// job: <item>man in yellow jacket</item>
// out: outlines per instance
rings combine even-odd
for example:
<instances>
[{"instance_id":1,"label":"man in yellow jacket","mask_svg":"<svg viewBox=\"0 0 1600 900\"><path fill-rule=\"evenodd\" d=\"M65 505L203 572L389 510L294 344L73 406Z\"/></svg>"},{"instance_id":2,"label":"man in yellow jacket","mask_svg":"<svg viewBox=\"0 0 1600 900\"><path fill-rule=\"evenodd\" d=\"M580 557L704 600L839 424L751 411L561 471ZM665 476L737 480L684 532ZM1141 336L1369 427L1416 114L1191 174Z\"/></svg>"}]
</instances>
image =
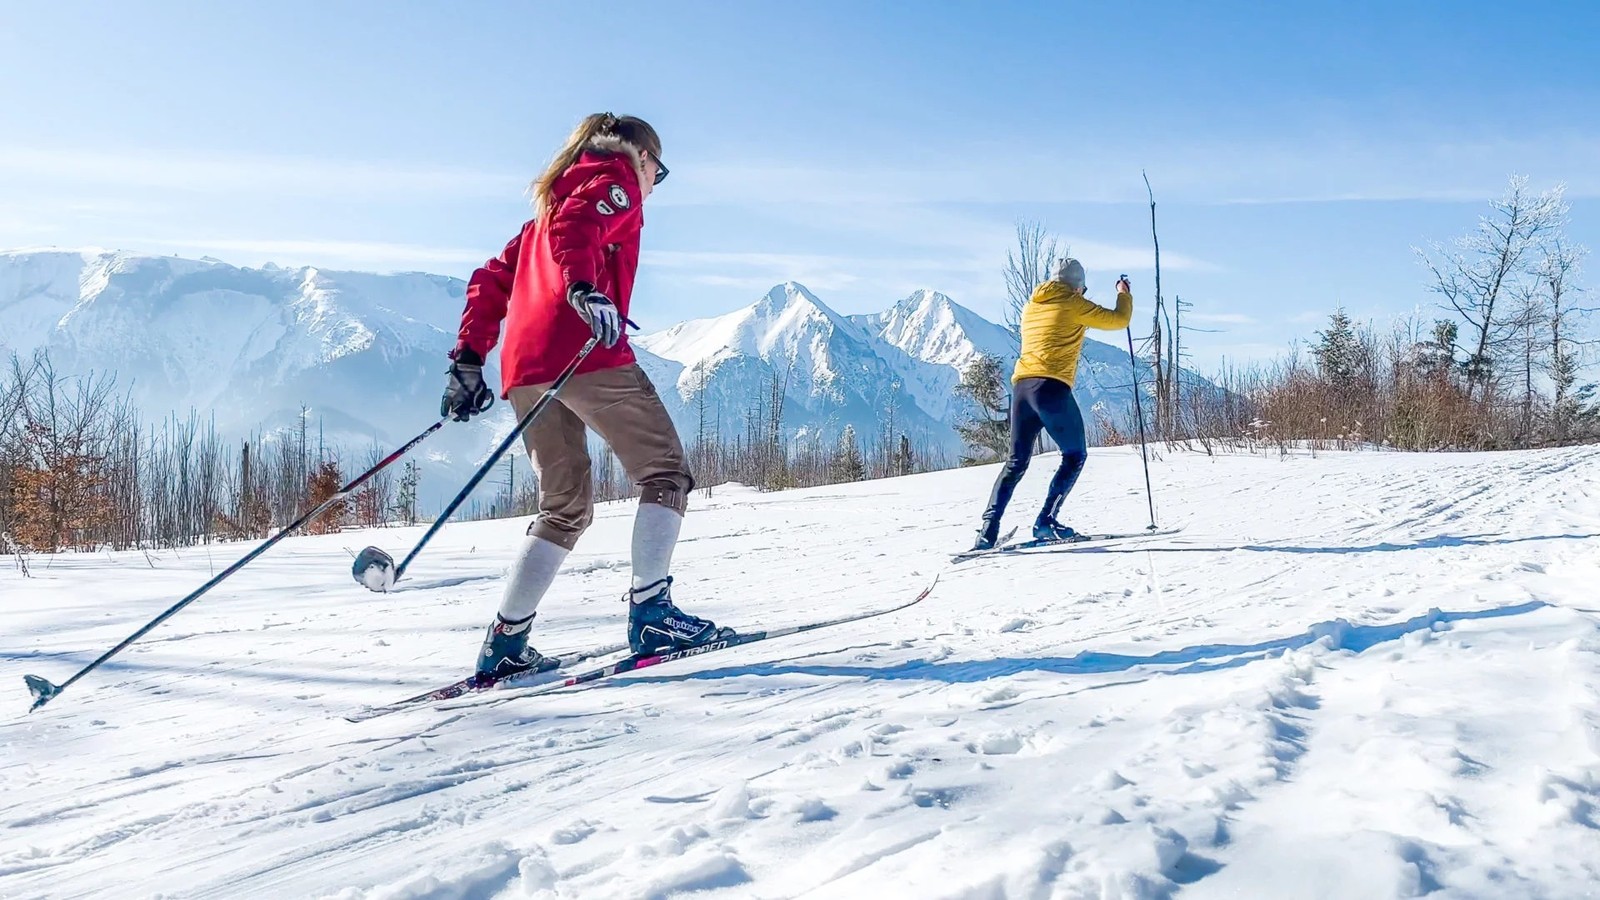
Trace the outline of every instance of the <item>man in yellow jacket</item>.
<instances>
[{"instance_id":1,"label":"man in yellow jacket","mask_svg":"<svg viewBox=\"0 0 1600 900\"><path fill-rule=\"evenodd\" d=\"M974 550L992 549L998 539L1001 520L1015 488L1028 467L1038 435L1045 431L1061 449L1061 462L1032 531L1036 540L1071 539L1076 533L1055 519L1087 460L1085 425L1072 391L1086 328L1114 330L1128 327L1132 316L1131 287L1125 277L1117 282L1116 309L1104 308L1084 297L1085 273L1079 260L1067 258L1060 261L1053 279L1037 287L1021 315L1021 353L1013 374L1013 394L1010 418L1011 453L993 488Z\"/></svg>"}]
</instances>

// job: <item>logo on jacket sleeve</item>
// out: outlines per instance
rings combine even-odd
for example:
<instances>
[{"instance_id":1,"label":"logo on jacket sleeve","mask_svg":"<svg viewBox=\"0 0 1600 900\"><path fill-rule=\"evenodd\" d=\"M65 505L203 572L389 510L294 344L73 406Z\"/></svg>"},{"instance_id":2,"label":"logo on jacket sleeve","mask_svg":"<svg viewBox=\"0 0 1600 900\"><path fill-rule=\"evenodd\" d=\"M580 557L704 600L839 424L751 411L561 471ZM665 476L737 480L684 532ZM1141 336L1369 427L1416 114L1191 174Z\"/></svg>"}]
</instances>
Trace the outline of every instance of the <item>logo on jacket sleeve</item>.
<instances>
[{"instance_id":1,"label":"logo on jacket sleeve","mask_svg":"<svg viewBox=\"0 0 1600 900\"><path fill-rule=\"evenodd\" d=\"M609 194L611 202L619 209L628 209L631 204L629 196L621 185L612 184L609 189Z\"/></svg>"},{"instance_id":2,"label":"logo on jacket sleeve","mask_svg":"<svg viewBox=\"0 0 1600 900\"><path fill-rule=\"evenodd\" d=\"M611 216L615 213L613 207L603 200L596 202L595 207L597 211L603 215Z\"/></svg>"}]
</instances>

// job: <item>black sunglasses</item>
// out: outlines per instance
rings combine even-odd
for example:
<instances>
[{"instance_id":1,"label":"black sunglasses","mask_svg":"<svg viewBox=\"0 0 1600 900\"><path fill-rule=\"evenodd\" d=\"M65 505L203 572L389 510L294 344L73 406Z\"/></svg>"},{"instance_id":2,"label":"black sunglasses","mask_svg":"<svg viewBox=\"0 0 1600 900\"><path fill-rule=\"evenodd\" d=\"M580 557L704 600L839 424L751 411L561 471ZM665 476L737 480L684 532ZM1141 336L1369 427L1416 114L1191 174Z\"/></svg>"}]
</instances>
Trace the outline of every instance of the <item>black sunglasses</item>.
<instances>
[{"instance_id":1,"label":"black sunglasses","mask_svg":"<svg viewBox=\"0 0 1600 900\"><path fill-rule=\"evenodd\" d=\"M667 177L669 173L669 169L665 166L657 155L650 153L650 158L654 161L657 166L658 170L653 182L653 186L659 186Z\"/></svg>"}]
</instances>

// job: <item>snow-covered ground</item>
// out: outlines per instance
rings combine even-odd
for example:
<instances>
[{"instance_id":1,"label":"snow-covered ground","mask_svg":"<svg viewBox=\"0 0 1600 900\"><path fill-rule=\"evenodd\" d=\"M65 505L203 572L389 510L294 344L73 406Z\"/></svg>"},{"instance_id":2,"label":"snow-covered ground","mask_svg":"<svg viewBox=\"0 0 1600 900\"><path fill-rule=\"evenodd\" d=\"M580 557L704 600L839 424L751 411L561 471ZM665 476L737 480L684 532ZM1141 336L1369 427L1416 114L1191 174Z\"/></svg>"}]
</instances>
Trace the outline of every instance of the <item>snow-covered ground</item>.
<instances>
[{"instance_id":1,"label":"snow-covered ground","mask_svg":"<svg viewBox=\"0 0 1600 900\"><path fill-rule=\"evenodd\" d=\"M348 578L349 551L371 542L402 552L415 529L293 539L38 713L25 715L24 671L61 679L238 555L240 547L34 559L34 578L0 570L0 681L15 712L0 722L0 897L660 897L1023 898L1066 897L1581 897L1600 893L1600 462L1594 448L1496 455L1337 454L1289 459L1168 454L1152 466L1162 520L1185 531L1149 542L979 560L945 570L947 552L965 546L994 470L978 469L763 496L730 488L695 500L677 565L679 602L733 626L779 625L902 601L945 572L927 601L895 615L692 659L581 689L450 710L424 709L351 725L341 715L453 679L471 662L523 523L452 524L396 594L371 595ZM538 620L539 647L552 652L621 639L630 508L608 506L573 558ZM1138 530L1146 515L1137 452L1095 450L1069 517L1084 529ZM1019 492L1013 519L1025 524L1054 462L1041 458Z\"/></svg>"}]
</instances>

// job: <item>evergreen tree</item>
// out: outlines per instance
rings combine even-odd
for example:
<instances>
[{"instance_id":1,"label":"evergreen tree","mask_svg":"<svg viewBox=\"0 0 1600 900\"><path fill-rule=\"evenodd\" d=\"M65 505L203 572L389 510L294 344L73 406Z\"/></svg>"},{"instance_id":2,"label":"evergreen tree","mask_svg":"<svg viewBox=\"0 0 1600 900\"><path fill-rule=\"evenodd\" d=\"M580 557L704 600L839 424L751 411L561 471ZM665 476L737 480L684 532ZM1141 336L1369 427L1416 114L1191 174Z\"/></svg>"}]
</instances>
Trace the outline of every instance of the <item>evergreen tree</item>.
<instances>
[{"instance_id":1,"label":"evergreen tree","mask_svg":"<svg viewBox=\"0 0 1600 900\"><path fill-rule=\"evenodd\" d=\"M408 525L415 525L418 519L417 512L418 490L420 479L420 468L415 460L407 460L399 484L394 512Z\"/></svg>"},{"instance_id":2,"label":"evergreen tree","mask_svg":"<svg viewBox=\"0 0 1600 900\"><path fill-rule=\"evenodd\" d=\"M852 425L846 425L840 437L833 468L835 480L851 482L863 480L866 474L865 463L859 445L856 432Z\"/></svg>"},{"instance_id":3,"label":"evergreen tree","mask_svg":"<svg viewBox=\"0 0 1600 900\"><path fill-rule=\"evenodd\" d=\"M1414 350L1416 368L1425 376L1438 379L1446 379L1457 370L1456 350L1458 335L1458 324L1449 320L1436 320L1432 340L1417 343Z\"/></svg>"},{"instance_id":4,"label":"evergreen tree","mask_svg":"<svg viewBox=\"0 0 1600 900\"><path fill-rule=\"evenodd\" d=\"M1363 372L1365 351L1349 316L1341 308L1331 315L1329 327L1326 331L1318 332L1319 343L1314 347L1313 352L1323 378L1335 387L1346 388L1352 387Z\"/></svg>"},{"instance_id":5,"label":"evergreen tree","mask_svg":"<svg viewBox=\"0 0 1600 900\"><path fill-rule=\"evenodd\" d=\"M956 388L956 394L970 403L972 408L968 416L956 424L956 430L971 452L961 457L961 465L983 464L1004 457L1009 451L1009 392L1000 359L985 353L968 366Z\"/></svg>"}]
</instances>

